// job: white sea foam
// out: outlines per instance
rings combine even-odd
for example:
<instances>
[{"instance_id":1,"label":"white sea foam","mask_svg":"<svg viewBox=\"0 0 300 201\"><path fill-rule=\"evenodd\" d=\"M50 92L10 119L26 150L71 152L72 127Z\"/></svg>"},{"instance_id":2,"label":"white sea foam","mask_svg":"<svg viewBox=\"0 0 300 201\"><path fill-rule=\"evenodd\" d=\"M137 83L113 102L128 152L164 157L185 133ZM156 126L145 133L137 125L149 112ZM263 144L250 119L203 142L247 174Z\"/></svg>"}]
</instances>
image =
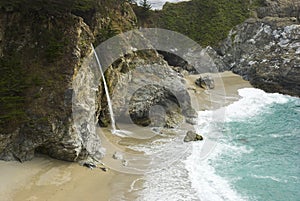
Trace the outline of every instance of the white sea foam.
<instances>
[{"instance_id":1,"label":"white sea foam","mask_svg":"<svg viewBox=\"0 0 300 201\"><path fill-rule=\"evenodd\" d=\"M204 200L225 201L230 200L234 201L245 200L242 196L237 193L231 186L227 180L217 175L214 168L210 163L215 158L224 151L224 147L222 144L218 144L211 155L207 158L205 160L201 160L198 156L201 151L201 147L198 143L194 143L193 148L192 154L189 156L185 162L186 163L186 167L189 172L189 177L192 183L192 187L196 190L197 196L200 200Z\"/></svg>"},{"instance_id":2,"label":"white sea foam","mask_svg":"<svg viewBox=\"0 0 300 201\"><path fill-rule=\"evenodd\" d=\"M245 119L250 118L259 114L263 111L265 111L263 109L268 106L275 103L279 104L283 104L289 101L289 97L281 94L275 93L267 93L262 90L253 88L243 88L245 89L240 89L238 90L239 94L242 98L241 99L226 107L225 112L225 116L224 120L228 121Z\"/></svg>"},{"instance_id":3,"label":"white sea foam","mask_svg":"<svg viewBox=\"0 0 300 201\"><path fill-rule=\"evenodd\" d=\"M287 137L294 136L297 134L295 133L287 133L281 134L283 133L279 134L271 134L270 136L274 138L283 138Z\"/></svg>"},{"instance_id":4,"label":"white sea foam","mask_svg":"<svg viewBox=\"0 0 300 201\"><path fill-rule=\"evenodd\" d=\"M163 138L141 145L137 145L131 146L132 149L142 151L153 160L148 166L151 166L151 170L157 170L157 171L146 173L143 179L143 185L142 190L139 191L139 198L136 199L139 201L163 201L186 200L197 201L198 199L195 195L195 190L191 188L187 170L185 168L185 164L181 161L185 158L190 154L191 147L187 144L182 141L183 136L176 136L167 138Z\"/></svg>"},{"instance_id":5,"label":"white sea foam","mask_svg":"<svg viewBox=\"0 0 300 201\"><path fill-rule=\"evenodd\" d=\"M211 163L218 158L219 155L225 152L233 153L236 157L240 157L240 155L245 153L249 153L253 151L244 146L234 146L223 143L217 140L221 135L222 126L220 128L220 123L224 118L225 108L213 111L200 111L198 114L199 121L196 127L197 132L204 136L205 141L199 142L194 142L192 147L192 151L191 155L187 158L185 162L185 166L189 173L189 178L191 181L192 188L196 191L196 194L199 200L206 200L223 201L228 200L237 201L247 199L240 195L235 191L227 180L216 174L215 169Z\"/></svg>"},{"instance_id":6,"label":"white sea foam","mask_svg":"<svg viewBox=\"0 0 300 201\"><path fill-rule=\"evenodd\" d=\"M220 108L216 110L210 111L202 111L198 112L198 125L201 125L201 127L206 127L210 125L215 122L222 122L246 120L261 113L263 109L275 103L280 104L284 104L290 100L289 96L284 95L276 93L267 93L262 90L253 88L244 88L238 90L241 99L229 105L230 106Z\"/></svg>"},{"instance_id":7,"label":"white sea foam","mask_svg":"<svg viewBox=\"0 0 300 201\"><path fill-rule=\"evenodd\" d=\"M192 201L197 201L200 199L196 195L195 190L191 187L191 183L189 179L188 172L185 168L185 164L181 161L177 161L177 162L159 171L149 174L145 174L145 181L143 184L143 189L140 193L140 198L136 199L139 201L183 201L187 200Z\"/></svg>"},{"instance_id":8,"label":"white sea foam","mask_svg":"<svg viewBox=\"0 0 300 201\"><path fill-rule=\"evenodd\" d=\"M135 146L136 149L145 151L147 155L155 154L159 156L159 160L165 160L174 157L177 161L170 165L159 171L146 174L144 179L143 190L139 191L141 196L136 200L155 200L159 201L188 200L198 200L231 201L247 200L248 198L243 196L233 188L231 182L241 178L224 178L218 175L213 165L220 159L220 154L229 153L234 158L239 158L243 154L248 154L255 151L247 146L239 146L228 144L219 139L223 131L222 122L233 121L240 121L256 115L274 103L278 103L282 104L288 102L290 97L278 94L269 94L259 89L247 88L239 90L240 99L229 106L212 111L202 111L198 112L198 124L195 128L197 132L204 136L204 141L198 142L194 142L187 144L182 144L176 138L162 139L153 142L148 145L139 147ZM191 145L179 161L177 156L171 153L176 153L185 145Z\"/></svg>"},{"instance_id":9,"label":"white sea foam","mask_svg":"<svg viewBox=\"0 0 300 201\"><path fill-rule=\"evenodd\" d=\"M241 99L228 106L212 111L202 111L198 112L198 125L196 128L197 132L201 133L206 140L208 138L211 142L209 147L206 142L200 143L194 143L191 155L185 160L186 168L189 173L189 177L192 183L192 187L196 190L198 198L202 200L222 200L220 201L229 200L247 200L247 199L235 191L232 187L229 180L227 180L216 174L215 169L211 163L218 160L218 156L222 153L230 153L231 156L236 157L241 157L241 154L248 154L255 150L245 146L236 146L223 143L222 140L217 141L217 137L221 137L222 127L222 122L239 121L247 120L247 119L259 114L274 103L283 104L289 101L289 96L287 96L275 93L271 94L255 88L246 88L238 90ZM206 157L203 157L204 147L210 151L206 153Z\"/></svg>"}]
</instances>

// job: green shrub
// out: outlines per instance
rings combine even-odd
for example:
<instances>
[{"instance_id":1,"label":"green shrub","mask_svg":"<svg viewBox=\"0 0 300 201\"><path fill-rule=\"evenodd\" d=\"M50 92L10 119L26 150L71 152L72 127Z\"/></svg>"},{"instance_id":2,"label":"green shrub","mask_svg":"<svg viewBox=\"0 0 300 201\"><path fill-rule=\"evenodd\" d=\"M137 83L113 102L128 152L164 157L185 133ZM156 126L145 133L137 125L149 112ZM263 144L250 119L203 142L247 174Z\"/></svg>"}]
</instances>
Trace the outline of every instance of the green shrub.
<instances>
[{"instance_id":1,"label":"green shrub","mask_svg":"<svg viewBox=\"0 0 300 201\"><path fill-rule=\"evenodd\" d=\"M262 5L264 0L254 0L250 6L250 1L242 0L193 0L188 2L183 2L175 4L170 3L166 3L161 11L152 11L147 20L137 14L140 25L145 25L149 27L157 27L179 32L189 37L204 46L210 45L213 46L217 46L220 41L227 37L229 31L238 24L243 22L250 14L250 10ZM133 5L135 11L138 12L140 8Z\"/></svg>"},{"instance_id":2,"label":"green shrub","mask_svg":"<svg viewBox=\"0 0 300 201\"><path fill-rule=\"evenodd\" d=\"M17 56L12 57L2 58L0 60L0 69L1 73L0 84L0 122L1 132L5 125L9 123L12 125L18 124L26 119L26 115L24 111L24 102L25 102L23 94L24 89L27 87L24 78L23 70L21 68L20 63Z\"/></svg>"}]
</instances>

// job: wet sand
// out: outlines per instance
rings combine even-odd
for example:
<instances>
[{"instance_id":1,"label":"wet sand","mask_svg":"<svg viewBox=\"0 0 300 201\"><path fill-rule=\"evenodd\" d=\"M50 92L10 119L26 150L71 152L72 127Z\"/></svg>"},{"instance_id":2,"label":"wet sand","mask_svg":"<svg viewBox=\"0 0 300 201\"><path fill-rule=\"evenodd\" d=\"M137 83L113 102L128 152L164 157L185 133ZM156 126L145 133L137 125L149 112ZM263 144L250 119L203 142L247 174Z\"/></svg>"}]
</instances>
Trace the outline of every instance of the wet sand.
<instances>
[{"instance_id":1,"label":"wet sand","mask_svg":"<svg viewBox=\"0 0 300 201\"><path fill-rule=\"evenodd\" d=\"M100 133L102 132L101 137L104 147L106 147L106 156L103 160L103 164L109 164L110 168L105 172L98 168L92 170L74 163L55 160L43 155L39 155L31 161L22 163L16 162L8 162L0 161L0 201L82 201L91 200L95 201L118 200L136 200L139 191L142 187L142 175L130 174L130 165L126 166L122 166L122 160L115 160L111 158L115 151L122 151L129 154L123 157L128 158L132 154L135 156L143 154L137 153L125 147L131 143L143 143L143 140L125 139L111 135L108 129L101 129ZM227 105L239 99L237 91L239 88L252 87L249 83L241 79L241 77L230 72L226 72L213 75L215 80L216 87L211 90L205 90L195 85L194 82L200 75L190 75L186 77L187 83L191 97L193 106L198 110L211 109ZM147 165L147 161L142 160L138 162L141 167ZM144 132L139 130L137 133Z\"/></svg>"}]
</instances>

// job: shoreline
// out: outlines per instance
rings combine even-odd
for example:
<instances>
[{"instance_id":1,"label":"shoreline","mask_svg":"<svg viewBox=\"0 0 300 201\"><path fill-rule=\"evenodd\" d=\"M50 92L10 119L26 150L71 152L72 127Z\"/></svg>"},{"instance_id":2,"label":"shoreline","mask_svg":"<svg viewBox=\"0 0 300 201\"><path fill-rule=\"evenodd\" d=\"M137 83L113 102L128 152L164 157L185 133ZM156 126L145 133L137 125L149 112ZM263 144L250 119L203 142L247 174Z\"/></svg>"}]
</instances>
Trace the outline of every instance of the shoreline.
<instances>
[{"instance_id":1,"label":"shoreline","mask_svg":"<svg viewBox=\"0 0 300 201\"><path fill-rule=\"evenodd\" d=\"M224 72L211 74L208 73L202 74L191 75L185 76L186 82L186 86L190 95L193 107L196 111L211 110L217 109L221 107L224 107L240 99L240 97L238 93L238 89L245 88L254 88L248 81L246 81L240 76L229 71ZM215 89L208 89L206 90L200 87L195 85L195 80L201 76L199 75L206 75L210 74L214 79L215 85Z\"/></svg>"},{"instance_id":2,"label":"shoreline","mask_svg":"<svg viewBox=\"0 0 300 201\"><path fill-rule=\"evenodd\" d=\"M112 159L112 156L116 149L125 150L130 153L135 154L125 147L131 143L142 143L133 139L123 139L116 136L110 135L108 129L100 129L105 132L101 136L104 148L105 144L102 137L106 137L108 141L114 144L114 149L108 149L106 151L106 155L103 160L104 164L108 163L115 164L116 170L110 169L105 172L98 168L91 170L76 163L66 162L53 159L43 155L39 155L32 160L20 164L19 162L8 162L0 161L0 176L1 180L0 185L0 196L3 201L33 201L46 200L50 201L62 200L66 201L83 200L136 200L138 193L142 188L143 176L126 173L129 167L123 167L121 161ZM195 85L193 81L201 75L190 75L185 77L188 90L192 100L192 104L196 111L203 110L209 110L228 105L240 98L237 92L238 89L252 87L249 82L245 81L238 75L228 72L222 72L224 73L214 74L215 82L215 88L211 90L205 90ZM147 165L147 162L141 160L140 165ZM108 148L112 145L106 144Z\"/></svg>"}]
</instances>

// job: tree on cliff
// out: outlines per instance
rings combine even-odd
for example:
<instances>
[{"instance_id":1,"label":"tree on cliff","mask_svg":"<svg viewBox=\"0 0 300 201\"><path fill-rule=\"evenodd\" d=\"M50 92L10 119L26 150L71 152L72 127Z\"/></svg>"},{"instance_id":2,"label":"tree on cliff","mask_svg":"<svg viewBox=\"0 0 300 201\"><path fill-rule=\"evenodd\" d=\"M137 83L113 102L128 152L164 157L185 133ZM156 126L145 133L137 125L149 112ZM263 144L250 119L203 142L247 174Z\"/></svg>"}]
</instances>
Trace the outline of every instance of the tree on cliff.
<instances>
[{"instance_id":1,"label":"tree on cliff","mask_svg":"<svg viewBox=\"0 0 300 201\"><path fill-rule=\"evenodd\" d=\"M141 0L140 3L140 5L145 12L149 11L151 8L151 4L147 1L149 0Z\"/></svg>"},{"instance_id":2,"label":"tree on cliff","mask_svg":"<svg viewBox=\"0 0 300 201\"><path fill-rule=\"evenodd\" d=\"M147 1L149 0L142 0L140 1L138 6L134 6L134 11L136 14L138 18L139 19L144 23L149 17L151 13L151 4Z\"/></svg>"}]
</instances>

